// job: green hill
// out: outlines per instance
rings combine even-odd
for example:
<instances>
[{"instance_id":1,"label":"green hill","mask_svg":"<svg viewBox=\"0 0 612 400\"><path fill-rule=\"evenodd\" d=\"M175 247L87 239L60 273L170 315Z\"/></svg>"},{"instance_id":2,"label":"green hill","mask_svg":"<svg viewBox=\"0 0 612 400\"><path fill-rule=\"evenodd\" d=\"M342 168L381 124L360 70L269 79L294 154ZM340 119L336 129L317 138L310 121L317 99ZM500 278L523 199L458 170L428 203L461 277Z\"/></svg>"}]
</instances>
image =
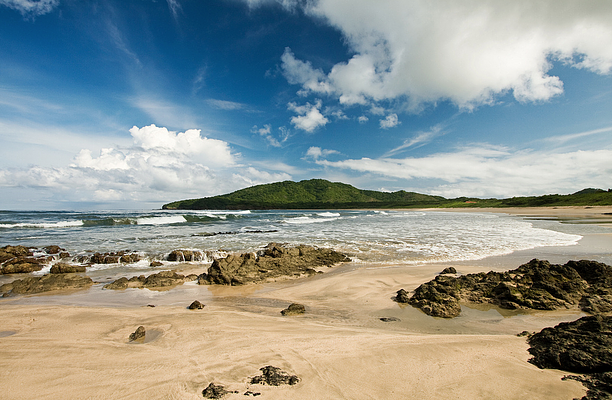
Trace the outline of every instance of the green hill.
<instances>
[{"instance_id":1,"label":"green hill","mask_svg":"<svg viewBox=\"0 0 612 400\"><path fill-rule=\"evenodd\" d=\"M247 188L228 194L211 197L178 201L164 205L162 209L191 209L195 210L210 209L317 209L406 207L427 204L433 207L445 200L443 197L426 195L410 192L401 191L390 193L358 189L348 184L332 182L320 179L313 179L299 182L287 181L261 185Z\"/></svg>"},{"instance_id":2,"label":"green hill","mask_svg":"<svg viewBox=\"0 0 612 400\"><path fill-rule=\"evenodd\" d=\"M178 201L166 204L161 208L166 209L200 210L215 209L235 210L240 209L342 209L361 208L370 209L393 208L416 208L483 207L535 207L612 205L612 191L591 188L567 195L554 194L541 196L521 197L514 197L506 199L484 199L463 197L454 199L403 191L391 192L382 192L358 189L350 185L319 179L313 179L299 182L287 181L249 187L229 194L203 198Z\"/></svg>"}]
</instances>

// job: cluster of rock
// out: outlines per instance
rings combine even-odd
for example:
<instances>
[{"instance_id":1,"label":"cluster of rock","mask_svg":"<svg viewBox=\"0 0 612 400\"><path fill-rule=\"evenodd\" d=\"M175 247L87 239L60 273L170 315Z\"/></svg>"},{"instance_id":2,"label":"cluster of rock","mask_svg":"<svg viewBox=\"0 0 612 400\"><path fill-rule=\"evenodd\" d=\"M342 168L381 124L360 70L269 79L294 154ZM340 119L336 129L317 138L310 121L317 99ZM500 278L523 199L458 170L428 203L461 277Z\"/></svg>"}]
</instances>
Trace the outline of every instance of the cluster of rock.
<instances>
[{"instance_id":1,"label":"cluster of rock","mask_svg":"<svg viewBox=\"0 0 612 400\"><path fill-rule=\"evenodd\" d=\"M274 386L287 385L296 385L301 379L295 375L291 375L277 367L271 366L260 367L261 375L251 378L250 383ZM204 398L213 399L222 399L226 394L239 393L238 391L227 391L224 386L216 384L211 382L203 391L202 394ZM262 393L254 392L249 390L244 393L245 396L258 396Z\"/></svg>"},{"instance_id":2,"label":"cluster of rock","mask_svg":"<svg viewBox=\"0 0 612 400\"><path fill-rule=\"evenodd\" d=\"M337 263L351 261L346 255L327 248L321 248L304 245L300 245L293 247L277 243L271 243L262 250L254 253L232 254L224 258L214 260L206 273L199 276L198 283L205 284L239 285L247 283L261 282L281 277L296 277L317 274L315 268L325 266L330 267Z\"/></svg>"},{"instance_id":3,"label":"cluster of rock","mask_svg":"<svg viewBox=\"0 0 612 400\"><path fill-rule=\"evenodd\" d=\"M27 277L23 279L18 279L6 284L0 286L0 294L4 297L21 294L34 294L56 290L69 289L79 289L86 288L94 284L92 279L88 277L75 274L50 274L38 277Z\"/></svg>"},{"instance_id":4,"label":"cluster of rock","mask_svg":"<svg viewBox=\"0 0 612 400\"><path fill-rule=\"evenodd\" d=\"M612 316L597 315L584 317L576 321L563 323L551 328L545 328L540 332L529 336L528 341L530 346L529 353L534 357L529 361L538 367L556 369L587 375L579 376L571 376L564 378L577 380L583 383L588 389L587 394L582 400L612 399Z\"/></svg>"},{"instance_id":5,"label":"cluster of rock","mask_svg":"<svg viewBox=\"0 0 612 400\"><path fill-rule=\"evenodd\" d=\"M43 250L46 252L39 252L43 255L34 256L34 252L35 248L31 248L23 246L5 246L0 249L0 274L28 273L41 270L45 264L57 257L62 257L69 254L57 246L48 246Z\"/></svg>"},{"instance_id":6,"label":"cluster of rock","mask_svg":"<svg viewBox=\"0 0 612 400\"><path fill-rule=\"evenodd\" d=\"M141 275L130 278L122 277L115 281L104 286L104 289L121 290L129 288L166 288L179 285L189 281L194 281L197 279L197 275L193 274L187 276L171 271L163 271L147 276Z\"/></svg>"},{"instance_id":7,"label":"cluster of rock","mask_svg":"<svg viewBox=\"0 0 612 400\"><path fill-rule=\"evenodd\" d=\"M397 292L396 301L402 303L408 303L435 317L451 318L459 315L461 311L460 302L473 303L488 303L507 309L527 309L550 310L579 306L584 312L599 313L612 311L612 267L595 261L570 261L564 265L552 264L547 261L533 259L529 263L522 265L517 269L505 272L494 272L471 274L459 276L439 275L433 280L419 286L411 297L402 289Z\"/></svg>"}]
</instances>

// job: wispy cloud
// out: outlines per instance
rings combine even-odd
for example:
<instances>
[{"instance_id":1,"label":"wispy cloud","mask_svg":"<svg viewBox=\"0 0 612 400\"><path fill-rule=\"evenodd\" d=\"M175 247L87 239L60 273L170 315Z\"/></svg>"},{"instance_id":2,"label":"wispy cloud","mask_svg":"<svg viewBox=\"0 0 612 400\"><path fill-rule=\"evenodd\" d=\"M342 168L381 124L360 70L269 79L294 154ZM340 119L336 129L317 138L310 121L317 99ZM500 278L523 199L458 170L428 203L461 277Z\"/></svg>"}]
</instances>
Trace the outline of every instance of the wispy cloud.
<instances>
[{"instance_id":1,"label":"wispy cloud","mask_svg":"<svg viewBox=\"0 0 612 400\"><path fill-rule=\"evenodd\" d=\"M557 144L561 144L578 139L584 139L582 138L598 135L605 133L612 132L612 126L583 132L571 134L555 136L549 137L542 140L548 142Z\"/></svg>"},{"instance_id":2,"label":"wispy cloud","mask_svg":"<svg viewBox=\"0 0 612 400\"><path fill-rule=\"evenodd\" d=\"M206 102L213 107L218 109L225 110L239 110L246 109L247 105L241 103L223 100L213 99L207 99Z\"/></svg>"},{"instance_id":3,"label":"wispy cloud","mask_svg":"<svg viewBox=\"0 0 612 400\"><path fill-rule=\"evenodd\" d=\"M421 131L416 133L416 135L409 139L405 140L403 144L389 151L383 155L383 158L391 157L405 150L410 148L423 146L429 142L434 138L446 133L442 129L442 125L438 124L439 125L434 126L428 131Z\"/></svg>"},{"instance_id":4,"label":"wispy cloud","mask_svg":"<svg viewBox=\"0 0 612 400\"><path fill-rule=\"evenodd\" d=\"M26 18L34 18L34 17L46 14L50 12L59 5L59 0L0 0L0 5L4 5L10 8L14 9L18 11Z\"/></svg>"},{"instance_id":5,"label":"wispy cloud","mask_svg":"<svg viewBox=\"0 0 612 400\"><path fill-rule=\"evenodd\" d=\"M167 0L168 6L172 14L175 21L178 21L178 13L183 10L182 9L180 4L179 4L178 0Z\"/></svg>"}]
</instances>

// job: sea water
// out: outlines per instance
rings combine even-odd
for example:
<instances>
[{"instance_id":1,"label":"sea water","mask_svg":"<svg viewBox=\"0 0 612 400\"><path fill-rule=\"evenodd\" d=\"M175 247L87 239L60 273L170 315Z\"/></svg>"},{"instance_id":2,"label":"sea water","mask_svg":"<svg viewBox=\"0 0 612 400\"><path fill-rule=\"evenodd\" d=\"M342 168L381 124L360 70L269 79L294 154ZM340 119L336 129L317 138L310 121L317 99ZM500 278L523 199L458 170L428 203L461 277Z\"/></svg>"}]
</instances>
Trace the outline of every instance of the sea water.
<instances>
[{"instance_id":1,"label":"sea water","mask_svg":"<svg viewBox=\"0 0 612 400\"><path fill-rule=\"evenodd\" d=\"M126 250L140 253L143 260L133 266L122 264L122 268L144 268L153 260L165 261L170 251L178 249L198 250L213 256L233 252L249 252L258 250L272 242L329 247L347 254L356 262L414 264L436 262L474 260L545 246L571 246L578 242L582 236L553 229L539 227L533 222L519 217L492 213L477 213L410 211L333 210L323 211L294 210L252 211L222 211L132 210L96 212L0 211L0 247L8 245L21 245L40 248L51 245L57 245L65 249L73 256ZM95 269L117 268L117 265L95 265Z\"/></svg>"}]
</instances>

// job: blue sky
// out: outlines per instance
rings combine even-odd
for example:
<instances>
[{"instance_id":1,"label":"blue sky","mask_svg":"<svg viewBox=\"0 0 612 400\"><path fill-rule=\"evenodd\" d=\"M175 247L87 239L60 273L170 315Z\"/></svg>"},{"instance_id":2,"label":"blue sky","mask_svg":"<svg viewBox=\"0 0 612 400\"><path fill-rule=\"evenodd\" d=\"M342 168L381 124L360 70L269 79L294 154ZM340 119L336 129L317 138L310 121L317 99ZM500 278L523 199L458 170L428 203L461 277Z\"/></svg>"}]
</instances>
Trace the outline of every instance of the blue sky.
<instances>
[{"instance_id":1,"label":"blue sky","mask_svg":"<svg viewBox=\"0 0 612 400\"><path fill-rule=\"evenodd\" d=\"M222 194L261 183L319 178L348 183L360 188L389 191L404 190L446 196L504 197L573 192L587 187L612 188L612 1L478 1L308 0L0 0L0 209L157 208L169 201Z\"/></svg>"}]
</instances>

